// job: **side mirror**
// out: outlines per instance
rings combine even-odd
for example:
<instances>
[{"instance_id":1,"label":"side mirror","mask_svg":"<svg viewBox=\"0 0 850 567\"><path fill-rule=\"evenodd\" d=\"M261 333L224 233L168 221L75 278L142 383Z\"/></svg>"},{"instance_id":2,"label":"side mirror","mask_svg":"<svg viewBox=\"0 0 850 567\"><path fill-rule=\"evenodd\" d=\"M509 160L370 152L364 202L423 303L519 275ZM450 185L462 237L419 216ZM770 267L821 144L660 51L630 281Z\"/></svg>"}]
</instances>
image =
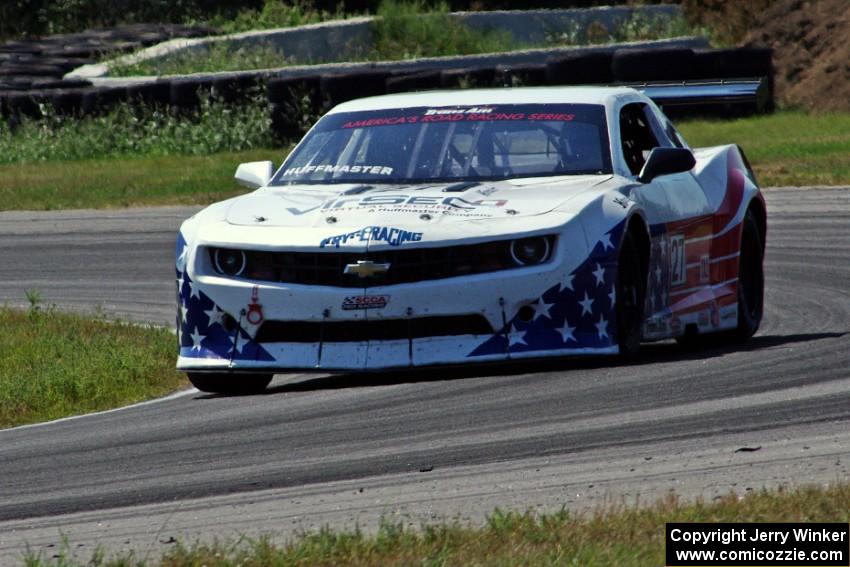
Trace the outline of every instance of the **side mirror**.
<instances>
[{"instance_id":1,"label":"side mirror","mask_svg":"<svg viewBox=\"0 0 850 567\"><path fill-rule=\"evenodd\" d=\"M657 147L652 149L640 173L637 178L641 183L648 183L658 176L685 172L690 170L695 166L696 162L692 152L688 149L684 148L668 147Z\"/></svg>"},{"instance_id":2,"label":"side mirror","mask_svg":"<svg viewBox=\"0 0 850 567\"><path fill-rule=\"evenodd\" d=\"M274 165L272 161L260 161L254 162L243 163L238 166L234 178L241 185L251 189L255 189L267 185L274 173Z\"/></svg>"}]
</instances>

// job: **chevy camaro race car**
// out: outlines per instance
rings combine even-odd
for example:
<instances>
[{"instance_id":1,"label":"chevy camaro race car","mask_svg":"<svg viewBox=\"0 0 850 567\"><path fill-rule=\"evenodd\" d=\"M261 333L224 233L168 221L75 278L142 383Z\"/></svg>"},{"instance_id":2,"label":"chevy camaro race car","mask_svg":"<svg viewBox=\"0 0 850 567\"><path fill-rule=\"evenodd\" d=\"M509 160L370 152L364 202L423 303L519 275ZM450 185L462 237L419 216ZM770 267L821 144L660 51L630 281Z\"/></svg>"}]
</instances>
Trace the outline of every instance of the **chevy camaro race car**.
<instances>
[{"instance_id":1,"label":"chevy camaro race car","mask_svg":"<svg viewBox=\"0 0 850 567\"><path fill-rule=\"evenodd\" d=\"M274 372L286 369L357 371L573 355L636 355L641 342L673 338L690 341L699 334L722 332L731 339L745 340L759 328L763 302L763 255L766 227L765 203L742 151L735 144L692 150L650 97L626 87L545 87L416 93L375 97L341 104L320 119L275 172L271 161L240 164L235 179L256 191L208 207L182 224L176 248L179 355L177 365L199 389L216 393L265 389Z\"/></svg>"}]
</instances>

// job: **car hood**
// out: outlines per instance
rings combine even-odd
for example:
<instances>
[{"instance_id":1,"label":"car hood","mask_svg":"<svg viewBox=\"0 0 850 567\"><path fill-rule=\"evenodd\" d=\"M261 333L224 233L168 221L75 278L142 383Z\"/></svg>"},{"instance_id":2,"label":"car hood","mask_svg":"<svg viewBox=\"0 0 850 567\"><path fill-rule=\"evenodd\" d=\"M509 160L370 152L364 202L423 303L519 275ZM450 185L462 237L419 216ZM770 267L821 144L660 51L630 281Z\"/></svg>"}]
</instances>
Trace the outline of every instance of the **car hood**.
<instances>
[{"instance_id":1,"label":"car hood","mask_svg":"<svg viewBox=\"0 0 850 567\"><path fill-rule=\"evenodd\" d=\"M265 188L233 200L224 217L230 225L299 228L320 228L353 229L368 225L408 225L427 222L428 226L443 225L485 220L515 222L519 219L541 215L563 207L569 201L610 179L610 175L590 175L516 179L475 183L471 182L407 185L301 185Z\"/></svg>"}]
</instances>

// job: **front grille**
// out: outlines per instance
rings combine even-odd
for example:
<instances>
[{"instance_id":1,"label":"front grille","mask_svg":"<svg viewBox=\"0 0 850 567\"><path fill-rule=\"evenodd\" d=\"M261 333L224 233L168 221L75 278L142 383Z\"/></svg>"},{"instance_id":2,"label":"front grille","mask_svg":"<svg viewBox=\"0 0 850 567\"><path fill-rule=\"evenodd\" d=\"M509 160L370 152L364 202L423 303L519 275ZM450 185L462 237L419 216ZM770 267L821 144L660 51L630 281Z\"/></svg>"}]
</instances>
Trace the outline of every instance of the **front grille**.
<instances>
[{"instance_id":1,"label":"front grille","mask_svg":"<svg viewBox=\"0 0 850 567\"><path fill-rule=\"evenodd\" d=\"M357 288L408 283L492 272L522 267L512 258L510 240L477 244L432 248L419 248L365 252L344 252L332 251L310 252L268 252L245 250L246 266L240 277L254 280L311 285ZM379 264L390 263L390 268L386 273L366 278L344 273L345 266L365 260ZM215 248L209 249L211 262L215 265ZM551 249L554 249L554 237L547 236Z\"/></svg>"},{"instance_id":2,"label":"front grille","mask_svg":"<svg viewBox=\"0 0 850 567\"><path fill-rule=\"evenodd\" d=\"M494 331L487 319L481 315L462 315L454 316L413 317L408 319L382 319L351 321L315 322L266 320L260 328L255 340L260 343L290 342L301 343L382 341L415 339L431 337L469 335L491 335Z\"/></svg>"}]
</instances>

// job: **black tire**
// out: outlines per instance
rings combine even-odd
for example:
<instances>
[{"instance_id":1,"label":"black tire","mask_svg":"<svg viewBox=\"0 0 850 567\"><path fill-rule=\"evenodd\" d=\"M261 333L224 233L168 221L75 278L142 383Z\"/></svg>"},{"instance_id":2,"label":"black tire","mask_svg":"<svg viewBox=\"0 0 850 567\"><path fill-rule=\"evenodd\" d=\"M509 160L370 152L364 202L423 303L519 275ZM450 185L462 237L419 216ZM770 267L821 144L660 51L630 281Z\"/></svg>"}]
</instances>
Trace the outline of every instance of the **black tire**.
<instances>
[{"instance_id":1,"label":"black tire","mask_svg":"<svg viewBox=\"0 0 850 567\"><path fill-rule=\"evenodd\" d=\"M612 52L597 51L597 52L569 54L550 61L547 65L547 83L551 85L599 84L611 83L614 79L612 72Z\"/></svg>"},{"instance_id":2,"label":"black tire","mask_svg":"<svg viewBox=\"0 0 850 567\"><path fill-rule=\"evenodd\" d=\"M694 78L697 73L694 67L694 51L687 48L657 48L655 49L619 49L614 53L611 65L614 80L619 81L687 80Z\"/></svg>"},{"instance_id":3,"label":"black tire","mask_svg":"<svg viewBox=\"0 0 850 567\"><path fill-rule=\"evenodd\" d=\"M701 334L694 329L676 338L677 343L686 350L696 350L703 347L714 347L746 342L759 328L763 313L763 293L764 287L763 264L763 255L764 249L758 223L754 212L750 209L744 218L739 260L739 279L737 288L738 316L737 327L730 330L707 334Z\"/></svg>"},{"instance_id":4,"label":"black tire","mask_svg":"<svg viewBox=\"0 0 850 567\"><path fill-rule=\"evenodd\" d=\"M639 250L632 234L628 231L624 236L618 259L616 295L616 310L617 338L620 355L625 358L632 358L638 355L640 345L646 282L641 269Z\"/></svg>"},{"instance_id":5,"label":"black tire","mask_svg":"<svg viewBox=\"0 0 850 567\"><path fill-rule=\"evenodd\" d=\"M736 329L732 331L730 338L737 342L744 342L754 335L760 325L763 314L764 300L763 245L758 223L754 211L749 209L744 220L739 259L738 298L738 324Z\"/></svg>"},{"instance_id":6,"label":"black tire","mask_svg":"<svg viewBox=\"0 0 850 567\"><path fill-rule=\"evenodd\" d=\"M190 372L186 374L194 387L203 392L231 395L257 394L264 391L273 378L272 374L223 373L198 373Z\"/></svg>"}]
</instances>

